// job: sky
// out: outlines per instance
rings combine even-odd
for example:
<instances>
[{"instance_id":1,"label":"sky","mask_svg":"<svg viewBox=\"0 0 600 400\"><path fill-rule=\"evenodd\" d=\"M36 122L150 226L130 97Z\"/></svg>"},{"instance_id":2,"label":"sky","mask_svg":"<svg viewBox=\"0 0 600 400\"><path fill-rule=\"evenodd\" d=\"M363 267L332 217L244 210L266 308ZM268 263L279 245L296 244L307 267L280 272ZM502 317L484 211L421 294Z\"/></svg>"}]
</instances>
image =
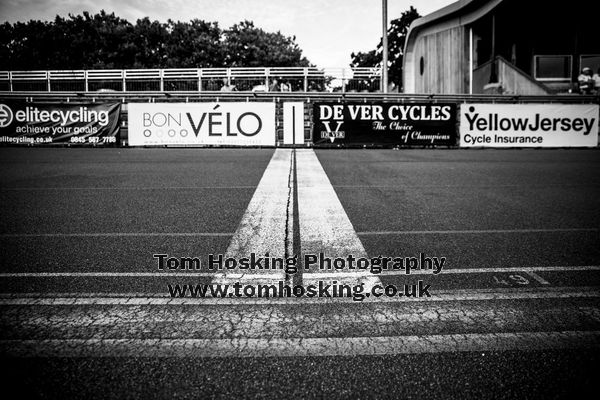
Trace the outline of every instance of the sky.
<instances>
[{"instance_id":1,"label":"sky","mask_svg":"<svg viewBox=\"0 0 600 400\"><path fill-rule=\"evenodd\" d=\"M246 19L253 21L257 27L273 32L279 31L287 36L296 36L296 42L310 62L320 67L347 67L351 60L351 52L374 50L382 35L382 0L172 0L0 0L0 22L7 22L27 21L31 19L44 20L53 20L56 15L65 17L69 14L80 14L84 11L96 13L103 9L133 23L139 18L147 16L154 20L164 21L168 19L186 21L196 18L208 21L216 21L222 29ZM456 1L454 0L388 0L388 21L397 18L412 5L424 16Z\"/></svg>"}]
</instances>

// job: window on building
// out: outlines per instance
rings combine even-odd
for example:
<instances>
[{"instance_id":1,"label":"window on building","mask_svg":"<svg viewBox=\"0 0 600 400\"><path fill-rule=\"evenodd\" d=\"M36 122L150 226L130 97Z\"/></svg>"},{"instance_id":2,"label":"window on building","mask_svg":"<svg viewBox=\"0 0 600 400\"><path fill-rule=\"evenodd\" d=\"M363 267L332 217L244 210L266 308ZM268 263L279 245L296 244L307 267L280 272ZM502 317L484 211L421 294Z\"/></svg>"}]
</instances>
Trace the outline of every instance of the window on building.
<instances>
[{"instance_id":1,"label":"window on building","mask_svg":"<svg viewBox=\"0 0 600 400\"><path fill-rule=\"evenodd\" d=\"M569 80L572 74L571 67L571 55L536 55L534 58L534 63L535 79L542 80Z\"/></svg>"},{"instance_id":2,"label":"window on building","mask_svg":"<svg viewBox=\"0 0 600 400\"><path fill-rule=\"evenodd\" d=\"M480 38L475 39L475 56L476 60L475 65L480 66L487 62L491 60L491 48L490 41Z\"/></svg>"}]
</instances>

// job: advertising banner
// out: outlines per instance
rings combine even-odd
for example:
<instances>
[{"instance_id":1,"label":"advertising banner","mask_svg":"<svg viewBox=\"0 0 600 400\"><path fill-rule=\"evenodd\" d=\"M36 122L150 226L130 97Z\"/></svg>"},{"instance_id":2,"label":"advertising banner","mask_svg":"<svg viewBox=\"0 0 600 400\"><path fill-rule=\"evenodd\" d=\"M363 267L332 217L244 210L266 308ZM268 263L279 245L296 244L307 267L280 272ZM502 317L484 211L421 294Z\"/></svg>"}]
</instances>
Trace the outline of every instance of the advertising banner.
<instances>
[{"instance_id":1,"label":"advertising banner","mask_svg":"<svg viewBox=\"0 0 600 400\"><path fill-rule=\"evenodd\" d=\"M460 137L460 147L594 147L598 145L598 123L599 109L598 105L535 104L513 104L509 105L495 104L467 104L461 106Z\"/></svg>"},{"instance_id":2,"label":"advertising banner","mask_svg":"<svg viewBox=\"0 0 600 400\"><path fill-rule=\"evenodd\" d=\"M0 101L0 144L42 145L65 144L88 146L118 145L120 103L90 103L82 104L62 103L58 104L48 103L31 103L7 101Z\"/></svg>"},{"instance_id":3,"label":"advertising banner","mask_svg":"<svg viewBox=\"0 0 600 400\"><path fill-rule=\"evenodd\" d=\"M276 141L275 120L275 104L270 102L225 102L221 103L130 103L128 107L129 135L129 146L148 146L159 145L174 146L197 145L267 146L274 146Z\"/></svg>"},{"instance_id":4,"label":"advertising banner","mask_svg":"<svg viewBox=\"0 0 600 400\"><path fill-rule=\"evenodd\" d=\"M313 142L315 146L358 145L392 145L396 146L451 145L456 144L456 104L434 104L416 103L404 104L382 103L315 103L313 107Z\"/></svg>"}]
</instances>

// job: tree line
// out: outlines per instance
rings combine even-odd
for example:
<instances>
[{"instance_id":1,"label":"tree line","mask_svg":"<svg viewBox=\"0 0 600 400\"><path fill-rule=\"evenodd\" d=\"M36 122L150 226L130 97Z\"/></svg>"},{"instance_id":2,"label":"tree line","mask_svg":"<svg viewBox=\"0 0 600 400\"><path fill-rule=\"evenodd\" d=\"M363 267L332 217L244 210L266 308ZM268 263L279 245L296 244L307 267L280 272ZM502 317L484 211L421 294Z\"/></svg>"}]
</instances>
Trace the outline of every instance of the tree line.
<instances>
[{"instance_id":1,"label":"tree line","mask_svg":"<svg viewBox=\"0 0 600 400\"><path fill-rule=\"evenodd\" d=\"M388 60L389 82L393 82L396 86L400 87L402 82L402 67L406 37L411 24L414 20L420 17L419 13L412 5L409 10L403 12L399 18L392 20L390 26L387 31L388 39ZM383 55L382 44L382 39L375 49L367 52L351 53L351 67L381 67Z\"/></svg>"},{"instance_id":2,"label":"tree line","mask_svg":"<svg viewBox=\"0 0 600 400\"><path fill-rule=\"evenodd\" d=\"M87 12L65 18L58 16L52 21L31 20L27 22L6 23L0 24L0 70L37 70L168 68L253 67L303 67L311 65L295 42L296 38L262 30L249 21L242 21L226 29L219 28L218 23L196 19L186 22L168 20L167 22L152 21L147 17L137 20L135 24L117 16L102 11L93 15ZM401 86L404 43L411 23L421 16L412 5L400 18L392 20L388 30L389 66L389 80L397 86ZM351 53L350 67L380 67L382 62L382 40L375 49L367 52Z\"/></svg>"},{"instance_id":3,"label":"tree line","mask_svg":"<svg viewBox=\"0 0 600 400\"><path fill-rule=\"evenodd\" d=\"M70 15L66 18L58 16L51 22L33 20L26 22L6 23L0 24L0 70L37 70L164 68L252 67L278 67L311 66L295 41L295 37L289 37L279 33L267 32L257 27L251 21L243 21L223 30L217 23L194 19L188 22L173 21L169 19L166 23L151 20L147 17L137 20L135 24L117 16L102 11L94 15L84 11L82 15Z\"/></svg>"}]
</instances>

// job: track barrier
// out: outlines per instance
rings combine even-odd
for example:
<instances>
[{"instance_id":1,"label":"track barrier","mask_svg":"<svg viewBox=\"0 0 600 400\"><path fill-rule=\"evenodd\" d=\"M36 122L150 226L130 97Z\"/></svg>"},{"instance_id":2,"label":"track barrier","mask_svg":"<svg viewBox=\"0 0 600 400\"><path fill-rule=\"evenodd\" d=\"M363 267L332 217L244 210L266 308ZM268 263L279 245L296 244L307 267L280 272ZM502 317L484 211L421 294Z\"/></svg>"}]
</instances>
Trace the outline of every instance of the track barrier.
<instances>
[{"instance_id":1,"label":"track barrier","mask_svg":"<svg viewBox=\"0 0 600 400\"><path fill-rule=\"evenodd\" d=\"M182 92L98 93L0 92L0 145L54 146L160 146L164 147L277 146L305 146L342 148L363 147L470 148L503 147L598 147L600 97L575 95L539 96L479 95L415 95L368 93L289 93Z\"/></svg>"}]
</instances>

